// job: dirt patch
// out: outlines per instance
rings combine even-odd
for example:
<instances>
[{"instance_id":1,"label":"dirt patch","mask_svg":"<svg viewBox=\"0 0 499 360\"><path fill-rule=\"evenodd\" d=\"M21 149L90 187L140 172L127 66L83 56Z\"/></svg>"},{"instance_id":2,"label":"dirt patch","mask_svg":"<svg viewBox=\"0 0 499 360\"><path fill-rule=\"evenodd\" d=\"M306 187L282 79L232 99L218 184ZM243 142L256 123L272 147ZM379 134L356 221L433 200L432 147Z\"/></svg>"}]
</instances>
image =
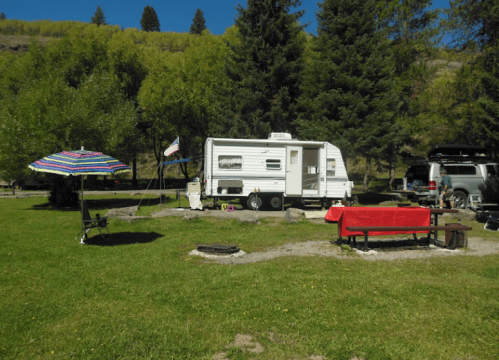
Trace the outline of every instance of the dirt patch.
<instances>
[{"instance_id":1,"label":"dirt patch","mask_svg":"<svg viewBox=\"0 0 499 360\"><path fill-rule=\"evenodd\" d=\"M344 251L338 246L328 241L309 241L297 243L289 243L275 248L271 248L264 251L250 253L238 258L228 257L213 258L213 260L220 264L231 265L238 265L265 261L285 256L313 256L334 257L344 259L353 259L360 258L367 261L385 260L388 261L410 259L418 259L439 256L454 256L458 255L469 256L481 256L495 254L499 254L499 242L486 240L479 238L470 238L468 241L468 249L463 249L449 250L433 245L428 248L394 251L387 252L374 250L372 249L366 252L354 249L354 251ZM380 238L379 241L390 241L390 239L386 239Z\"/></svg>"},{"instance_id":2,"label":"dirt patch","mask_svg":"<svg viewBox=\"0 0 499 360\"><path fill-rule=\"evenodd\" d=\"M235 337L234 342L226 345L226 350L231 348L236 347L240 349L244 352L254 353L257 354L261 354L264 350L263 346L257 342L253 342L253 339L251 335L237 334ZM226 352L222 352L214 355L212 359L217 360L228 360Z\"/></svg>"},{"instance_id":3,"label":"dirt patch","mask_svg":"<svg viewBox=\"0 0 499 360\"><path fill-rule=\"evenodd\" d=\"M252 341L253 339L251 335L237 334L233 343L227 345L227 348L235 347L239 348L245 352L249 352L259 354L263 352L264 348L258 342L254 342Z\"/></svg>"}]
</instances>

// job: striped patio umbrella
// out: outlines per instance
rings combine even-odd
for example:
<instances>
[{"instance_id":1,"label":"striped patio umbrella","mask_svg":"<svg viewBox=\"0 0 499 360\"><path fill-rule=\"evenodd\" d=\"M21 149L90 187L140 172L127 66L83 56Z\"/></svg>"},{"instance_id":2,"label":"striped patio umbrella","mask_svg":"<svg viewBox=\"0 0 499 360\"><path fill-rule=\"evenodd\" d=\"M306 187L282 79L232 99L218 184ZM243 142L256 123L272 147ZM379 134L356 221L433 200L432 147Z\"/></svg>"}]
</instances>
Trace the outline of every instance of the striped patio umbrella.
<instances>
[{"instance_id":1,"label":"striped patio umbrella","mask_svg":"<svg viewBox=\"0 0 499 360\"><path fill-rule=\"evenodd\" d=\"M131 171L130 167L111 157L100 152L86 151L82 146L81 150L67 151L50 155L30 164L29 168L35 171L58 174L68 176L81 176L81 207L83 210L83 191L84 175L109 175L122 173ZM83 219L82 226L83 228Z\"/></svg>"},{"instance_id":2,"label":"striped patio umbrella","mask_svg":"<svg viewBox=\"0 0 499 360\"><path fill-rule=\"evenodd\" d=\"M67 176L74 175L111 175L131 171L130 167L111 157L100 152L86 151L82 146L82 150L70 151L66 151L48 156L37 161L29 165L30 169L41 172L53 173Z\"/></svg>"}]
</instances>

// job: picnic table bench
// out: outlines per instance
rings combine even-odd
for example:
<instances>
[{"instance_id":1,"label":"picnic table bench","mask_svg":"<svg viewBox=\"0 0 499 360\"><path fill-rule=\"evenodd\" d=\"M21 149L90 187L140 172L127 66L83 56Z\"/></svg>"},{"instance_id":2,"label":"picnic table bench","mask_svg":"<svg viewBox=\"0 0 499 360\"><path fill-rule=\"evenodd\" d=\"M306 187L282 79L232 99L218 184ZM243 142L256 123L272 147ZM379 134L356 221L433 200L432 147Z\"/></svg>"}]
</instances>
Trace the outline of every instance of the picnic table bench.
<instances>
[{"instance_id":1,"label":"picnic table bench","mask_svg":"<svg viewBox=\"0 0 499 360\"><path fill-rule=\"evenodd\" d=\"M454 249L456 244L457 236L459 231L467 231L472 230L472 227L460 224L449 224L451 225L440 226L436 225L424 226L347 226L346 229L350 231L364 232L364 239L363 250L366 251L367 249L369 232L381 231L386 232L393 232L398 233L403 232L408 233L412 232L429 231L434 231L435 235L439 231L452 231L452 238L449 244L449 248ZM432 243L430 237L428 237L428 244ZM354 236L354 242L356 241ZM437 240L436 236L434 240Z\"/></svg>"}]
</instances>

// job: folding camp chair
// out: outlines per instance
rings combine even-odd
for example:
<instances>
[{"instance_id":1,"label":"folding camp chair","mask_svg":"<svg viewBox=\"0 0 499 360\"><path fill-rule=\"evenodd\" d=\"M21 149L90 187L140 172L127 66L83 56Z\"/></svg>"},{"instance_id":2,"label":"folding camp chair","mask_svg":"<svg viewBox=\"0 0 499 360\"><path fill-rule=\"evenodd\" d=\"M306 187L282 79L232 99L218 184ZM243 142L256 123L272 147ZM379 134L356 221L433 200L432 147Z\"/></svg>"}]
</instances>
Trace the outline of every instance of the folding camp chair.
<instances>
[{"instance_id":1,"label":"folding camp chair","mask_svg":"<svg viewBox=\"0 0 499 360\"><path fill-rule=\"evenodd\" d=\"M85 201L83 201L81 209L82 213L82 229L78 235L77 234L76 241L81 235L80 243L84 244L85 239L88 239L87 233L93 228L97 228L101 236L106 240L106 235L102 233L101 229L105 229L109 235L107 238L111 238L111 234L107 228L108 223L107 222L107 217L100 217L99 214L96 214L96 218L91 218L88 208Z\"/></svg>"},{"instance_id":2,"label":"folding camp chair","mask_svg":"<svg viewBox=\"0 0 499 360\"><path fill-rule=\"evenodd\" d=\"M480 195L477 195L469 194L468 200L468 204L471 209L475 211L480 210L484 211L483 207L482 202Z\"/></svg>"},{"instance_id":3,"label":"folding camp chair","mask_svg":"<svg viewBox=\"0 0 499 360\"><path fill-rule=\"evenodd\" d=\"M499 231L499 212L496 212L489 214L489 216L484 227L485 230L495 231Z\"/></svg>"}]
</instances>

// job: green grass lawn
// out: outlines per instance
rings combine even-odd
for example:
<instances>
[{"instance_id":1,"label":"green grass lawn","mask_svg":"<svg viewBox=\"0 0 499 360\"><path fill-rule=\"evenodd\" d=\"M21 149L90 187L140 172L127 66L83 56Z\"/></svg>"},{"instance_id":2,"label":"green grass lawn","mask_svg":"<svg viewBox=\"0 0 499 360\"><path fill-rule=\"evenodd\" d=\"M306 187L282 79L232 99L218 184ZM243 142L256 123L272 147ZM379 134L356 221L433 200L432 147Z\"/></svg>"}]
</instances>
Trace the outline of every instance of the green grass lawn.
<instances>
[{"instance_id":1,"label":"green grass lawn","mask_svg":"<svg viewBox=\"0 0 499 360\"><path fill-rule=\"evenodd\" d=\"M80 212L55 210L47 206L46 198L0 199L0 359L209 359L224 351L227 359L309 359L313 356L331 359L499 359L499 256L457 256L391 262L362 260L357 256L347 256L343 259L315 257L286 257L247 265L223 266L188 254L196 245L214 243L236 245L248 253L287 243L311 240L330 240L335 238L336 225L304 222L288 224L276 219L263 219L261 225L243 224L236 221L202 218L189 221L176 218L157 218L128 223L111 218L109 226L115 246L81 245L75 240L80 224ZM227 346L233 342L237 334L251 335L265 350L260 354L245 352L240 348ZM114 206L109 197L88 198L92 215ZM488 241L498 241L497 234L474 229L469 236L488 237ZM158 204L153 201L139 210L145 214L158 209ZM98 232L94 229L90 234L92 244L99 244ZM477 229L484 224L471 224Z\"/></svg>"}]
</instances>

